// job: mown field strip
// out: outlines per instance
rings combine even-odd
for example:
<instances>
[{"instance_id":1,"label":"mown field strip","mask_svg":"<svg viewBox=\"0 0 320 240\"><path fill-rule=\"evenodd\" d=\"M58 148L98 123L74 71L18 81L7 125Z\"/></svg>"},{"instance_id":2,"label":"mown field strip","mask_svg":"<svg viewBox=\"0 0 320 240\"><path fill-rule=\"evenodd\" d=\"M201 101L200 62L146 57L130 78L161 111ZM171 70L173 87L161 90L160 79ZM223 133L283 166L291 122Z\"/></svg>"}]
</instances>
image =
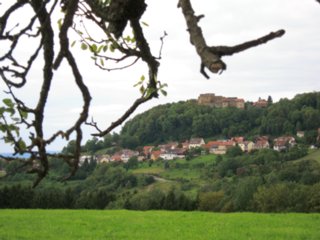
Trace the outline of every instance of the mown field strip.
<instances>
[{"instance_id":1,"label":"mown field strip","mask_svg":"<svg viewBox=\"0 0 320 240\"><path fill-rule=\"evenodd\" d=\"M219 240L247 240L251 239L260 240L284 239L297 240L307 239L308 240L316 240L320 239L320 214L271 214L237 213L226 214L220 213L196 212L146 211L148 212L117 210L110 211L66 210L0 210L0 240L27 239L33 240L38 239L54 240L59 239L113 239L117 240L122 239L148 240L152 239L159 240L165 239L198 240L212 239Z\"/></svg>"}]
</instances>

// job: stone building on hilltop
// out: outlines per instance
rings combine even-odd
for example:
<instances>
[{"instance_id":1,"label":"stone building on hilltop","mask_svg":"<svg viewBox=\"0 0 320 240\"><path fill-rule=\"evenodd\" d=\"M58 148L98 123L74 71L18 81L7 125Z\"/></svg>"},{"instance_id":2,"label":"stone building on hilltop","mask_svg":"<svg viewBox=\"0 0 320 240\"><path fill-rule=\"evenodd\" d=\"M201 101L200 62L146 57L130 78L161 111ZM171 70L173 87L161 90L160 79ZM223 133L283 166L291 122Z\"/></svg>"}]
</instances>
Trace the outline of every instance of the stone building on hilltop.
<instances>
[{"instance_id":1,"label":"stone building on hilltop","mask_svg":"<svg viewBox=\"0 0 320 240\"><path fill-rule=\"evenodd\" d=\"M209 93L205 94L200 94L200 96L198 98L198 104L200 105L204 105L219 108L233 107L241 109L244 109L245 107L245 103L244 99L240 99L235 97L230 97L216 96L216 95L212 93Z\"/></svg>"},{"instance_id":2,"label":"stone building on hilltop","mask_svg":"<svg viewBox=\"0 0 320 240\"><path fill-rule=\"evenodd\" d=\"M258 101L253 103L253 106L261 108L263 108L267 107L269 103L268 102L268 101L259 97Z\"/></svg>"}]
</instances>

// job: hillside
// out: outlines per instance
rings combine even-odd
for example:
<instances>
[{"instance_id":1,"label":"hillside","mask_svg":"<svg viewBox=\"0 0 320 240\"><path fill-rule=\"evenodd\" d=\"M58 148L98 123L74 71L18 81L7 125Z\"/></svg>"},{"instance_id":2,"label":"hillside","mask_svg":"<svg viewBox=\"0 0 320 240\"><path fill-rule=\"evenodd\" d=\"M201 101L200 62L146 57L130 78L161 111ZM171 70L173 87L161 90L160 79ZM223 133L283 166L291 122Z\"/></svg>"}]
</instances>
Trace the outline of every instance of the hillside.
<instances>
[{"instance_id":1,"label":"hillside","mask_svg":"<svg viewBox=\"0 0 320 240\"><path fill-rule=\"evenodd\" d=\"M238 146L234 145L227 149L224 155L215 155L201 148L190 150L182 159L148 158L138 160L138 156L129 158L125 161L115 160L108 163L96 161L92 158L83 162L76 174L69 181L61 183L60 179L68 174L68 166L60 159L50 158L50 174L37 189L30 189L33 176L26 174L27 169L22 169L17 161L6 164L0 161L0 166L7 174L0 179L0 208L54 208L123 209L146 210L154 209L177 210L195 210L229 212L238 211L277 212L320 212L320 171L319 150L310 150L310 144L319 144L318 130L320 121L320 93L299 94L292 100L284 99L263 108L246 103L245 108L215 108L208 106L200 106L193 101L175 103L159 106L137 116L125 125L120 135L116 134L106 136L102 141L95 138L87 142L84 148L88 153L114 153L123 147L130 148L174 140L182 141L192 136L199 136L209 138L235 136L243 135L248 139L260 134L264 134L274 137L283 134L295 135L297 130L304 130L304 137L297 137L297 143L280 151L276 151L271 148L261 149L245 152ZM68 144L64 151L72 151L72 144Z\"/></svg>"},{"instance_id":2,"label":"hillside","mask_svg":"<svg viewBox=\"0 0 320 240\"><path fill-rule=\"evenodd\" d=\"M320 164L320 149L316 149L318 150L314 150L309 153L311 154L307 154L309 155L302 157L301 159L297 159L301 161L306 160L311 160L318 161Z\"/></svg>"},{"instance_id":3,"label":"hillside","mask_svg":"<svg viewBox=\"0 0 320 240\"><path fill-rule=\"evenodd\" d=\"M262 212L320 212L320 162L313 159L315 154L319 154L319 150L313 152L301 159L301 153L305 153L304 149L293 148L286 152L278 152L268 149L253 152L249 154L229 152L225 156L210 154L197 156L188 160L184 159L165 161L164 160L139 162L130 165L125 163L85 164L81 166L75 177L66 182L60 182L61 176L67 174L67 166L55 159L50 159L51 172L49 177L44 180L38 188L31 190L32 176L19 172L0 179L0 208L21 208L96 209L121 209L144 210L156 209L175 210L195 210L225 212L247 211ZM13 165L6 168L11 170Z\"/></svg>"},{"instance_id":4,"label":"hillside","mask_svg":"<svg viewBox=\"0 0 320 240\"><path fill-rule=\"evenodd\" d=\"M199 105L194 101L181 102L157 106L133 118L125 124L120 134L123 147L133 148L149 144L157 144L170 141L183 141L192 137L214 138L218 136L226 137L237 136L244 136L248 139L256 135L266 135L277 136L285 134L295 134L300 130L306 131L307 135L306 138L309 144L314 143L317 135L316 131L320 126L320 92L314 92L296 95L292 100L283 99L264 108L255 106L247 102L244 109L228 107L229 108L216 108L208 106Z\"/></svg>"}]
</instances>

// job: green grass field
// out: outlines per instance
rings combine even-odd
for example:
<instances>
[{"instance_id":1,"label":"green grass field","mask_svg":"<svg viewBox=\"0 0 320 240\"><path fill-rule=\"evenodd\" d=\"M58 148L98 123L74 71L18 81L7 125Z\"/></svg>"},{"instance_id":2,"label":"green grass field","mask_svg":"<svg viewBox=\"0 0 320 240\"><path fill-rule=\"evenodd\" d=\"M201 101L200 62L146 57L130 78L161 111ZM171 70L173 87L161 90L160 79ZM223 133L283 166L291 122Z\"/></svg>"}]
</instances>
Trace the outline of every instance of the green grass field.
<instances>
[{"instance_id":1,"label":"green grass field","mask_svg":"<svg viewBox=\"0 0 320 240\"><path fill-rule=\"evenodd\" d=\"M17 239L21 240L30 239L30 240L39 239L54 240L59 239L84 239L88 240L109 239L119 240L124 239L128 240L132 239L137 240L160 240L164 239L199 240L211 239L220 240L248 240L252 239L259 240L288 239L293 240L316 240L320 239L320 214L264 214L244 213L222 214L203 212L184 212L150 211L145 212L118 210L112 211L55 210L54 210L0 210L0 240L10 240Z\"/></svg>"}]
</instances>

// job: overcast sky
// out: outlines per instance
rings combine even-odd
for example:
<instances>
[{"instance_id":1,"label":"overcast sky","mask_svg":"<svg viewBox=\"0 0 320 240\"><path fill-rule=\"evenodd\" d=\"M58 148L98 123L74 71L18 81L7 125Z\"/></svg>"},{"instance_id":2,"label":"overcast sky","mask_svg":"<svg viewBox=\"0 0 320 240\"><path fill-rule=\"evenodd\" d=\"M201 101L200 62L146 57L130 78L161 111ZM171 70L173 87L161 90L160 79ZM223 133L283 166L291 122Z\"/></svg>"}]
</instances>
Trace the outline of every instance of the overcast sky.
<instances>
[{"instance_id":1,"label":"overcast sky","mask_svg":"<svg viewBox=\"0 0 320 240\"><path fill-rule=\"evenodd\" d=\"M291 98L300 93L320 90L320 6L315 0L271 0L267 1L259 0L192 0L197 15L204 14L205 18L201 19L200 24L209 45L233 45L257 38L280 29L285 29L286 33L283 37L230 57L223 58L229 68L221 75L212 75L210 80L205 79L199 72L200 60L189 40L184 19L181 12L177 7L177 1L169 0L162 1L156 0L145 0L149 7L141 19L150 26L144 29L154 55L158 55L160 44L160 38L165 30L169 34L165 39L158 79L163 83L168 83L168 97L162 96L140 107L136 113L140 113L154 106L165 103L197 98L201 93L214 93L221 96L243 98L248 101L256 101L259 97L267 98L270 94L275 101L285 97ZM105 128L122 114L139 95L138 89L133 87L142 74L147 75L147 68L142 64L138 64L127 70L110 72L103 72L96 69L86 53L79 49L79 45L74 47L72 51L78 51L78 61L86 83L91 91L93 99L90 113L99 124L101 128ZM64 66L56 75L52 88L52 93L48 102L48 109L45 113L46 121L45 130L47 136L61 129L65 130L75 121L82 107L81 96L75 85L68 69ZM42 67L40 63L30 74L32 79L24 90L16 93L32 105L39 93L39 83ZM60 150L67 143L61 140L48 147L52 150ZM28 42L20 50L21 57L27 54L33 43ZM0 152L10 151L9 147L0 142ZM85 136L87 140L94 129L86 127ZM1 100L5 96L1 90L0 95ZM0 82L0 88L4 90L4 85ZM0 53L4 52L0 46Z\"/></svg>"}]
</instances>

